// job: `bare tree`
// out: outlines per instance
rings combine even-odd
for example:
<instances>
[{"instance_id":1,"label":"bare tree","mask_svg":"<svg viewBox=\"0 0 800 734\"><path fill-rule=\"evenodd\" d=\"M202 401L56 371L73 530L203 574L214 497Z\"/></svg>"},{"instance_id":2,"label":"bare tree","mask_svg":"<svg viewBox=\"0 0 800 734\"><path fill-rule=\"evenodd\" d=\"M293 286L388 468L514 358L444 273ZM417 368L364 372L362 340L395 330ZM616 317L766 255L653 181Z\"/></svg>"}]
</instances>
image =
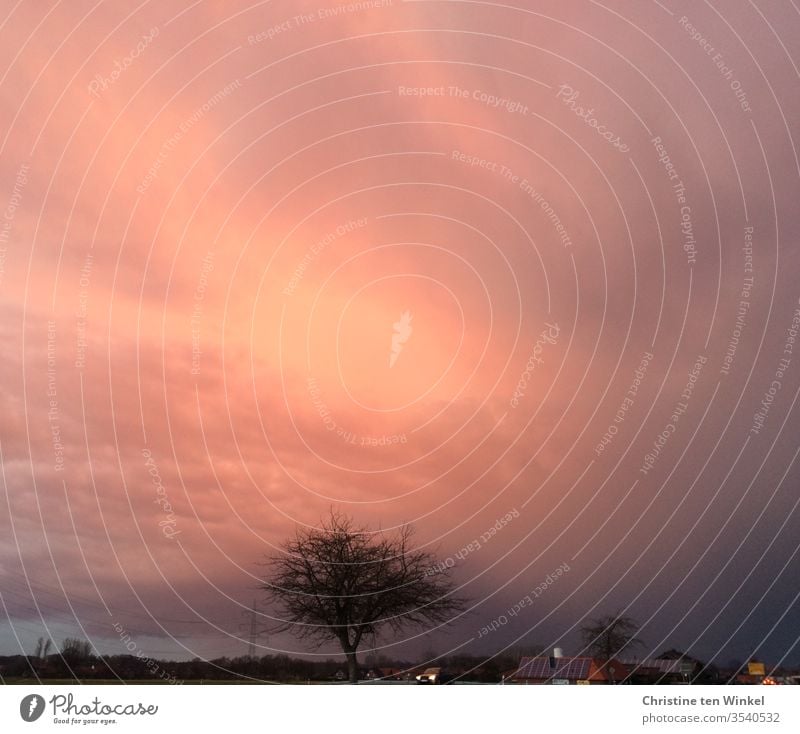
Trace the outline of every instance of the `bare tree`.
<instances>
[{"instance_id":1,"label":"bare tree","mask_svg":"<svg viewBox=\"0 0 800 734\"><path fill-rule=\"evenodd\" d=\"M76 638L66 638L62 643L60 654L65 661L71 665L89 660L93 657L94 653L92 645L89 641Z\"/></svg>"},{"instance_id":2,"label":"bare tree","mask_svg":"<svg viewBox=\"0 0 800 734\"><path fill-rule=\"evenodd\" d=\"M638 623L630 617L618 614L601 617L590 620L581 627L581 633L584 645L590 654L604 660L608 660L626 649L643 645L642 641L634 635L638 630Z\"/></svg>"},{"instance_id":3,"label":"bare tree","mask_svg":"<svg viewBox=\"0 0 800 734\"><path fill-rule=\"evenodd\" d=\"M38 638L34 656L39 659L45 659L49 654L52 647L52 640L48 638L46 641L43 637Z\"/></svg>"},{"instance_id":4,"label":"bare tree","mask_svg":"<svg viewBox=\"0 0 800 734\"><path fill-rule=\"evenodd\" d=\"M364 635L376 635L382 630L396 633L408 627L447 623L464 608L466 600L454 595L449 569L437 563L432 554L411 547L412 527L407 525L392 535L356 527L352 519L332 511L320 529L300 529L283 545L282 554L268 558L265 565L269 568L263 587L282 621L271 632L292 631L300 637L314 640L320 645L330 640L338 641L346 657L350 683L358 680L357 651Z\"/></svg>"}]
</instances>

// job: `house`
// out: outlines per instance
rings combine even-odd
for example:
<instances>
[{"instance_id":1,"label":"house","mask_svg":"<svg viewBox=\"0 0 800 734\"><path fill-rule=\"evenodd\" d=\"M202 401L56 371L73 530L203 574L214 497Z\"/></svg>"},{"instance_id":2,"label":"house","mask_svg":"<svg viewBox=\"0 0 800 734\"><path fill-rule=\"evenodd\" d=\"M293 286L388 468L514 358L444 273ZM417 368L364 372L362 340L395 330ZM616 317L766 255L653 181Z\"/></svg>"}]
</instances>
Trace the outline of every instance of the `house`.
<instances>
[{"instance_id":1,"label":"house","mask_svg":"<svg viewBox=\"0 0 800 734\"><path fill-rule=\"evenodd\" d=\"M628 668L617 660L602 661L591 657L550 657L522 657L518 667L510 676L505 678L505 684L541 685L546 684L621 684L628 676Z\"/></svg>"},{"instance_id":2,"label":"house","mask_svg":"<svg viewBox=\"0 0 800 734\"><path fill-rule=\"evenodd\" d=\"M645 658L640 660L635 658L620 658L620 662L629 670L630 682L646 684L664 684L684 682L694 673L698 663L691 658L662 659L658 658ZM702 663L698 664L702 668Z\"/></svg>"}]
</instances>

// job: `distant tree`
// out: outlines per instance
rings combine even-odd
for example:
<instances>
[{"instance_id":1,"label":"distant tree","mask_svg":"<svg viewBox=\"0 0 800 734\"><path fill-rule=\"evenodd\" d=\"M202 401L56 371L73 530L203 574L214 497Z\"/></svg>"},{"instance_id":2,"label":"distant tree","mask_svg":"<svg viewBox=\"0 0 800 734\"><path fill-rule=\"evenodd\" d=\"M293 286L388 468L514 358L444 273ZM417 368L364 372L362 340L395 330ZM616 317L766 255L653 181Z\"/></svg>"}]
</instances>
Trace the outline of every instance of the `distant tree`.
<instances>
[{"instance_id":1,"label":"distant tree","mask_svg":"<svg viewBox=\"0 0 800 734\"><path fill-rule=\"evenodd\" d=\"M618 613L613 615L605 616L589 620L580 628L584 646L590 655L606 660L610 659L626 650L643 645L642 641L634 635L638 630L638 623L630 617Z\"/></svg>"},{"instance_id":2,"label":"distant tree","mask_svg":"<svg viewBox=\"0 0 800 734\"><path fill-rule=\"evenodd\" d=\"M422 660L429 665L432 666L438 663L440 656L433 645L429 639L425 648L422 653Z\"/></svg>"},{"instance_id":3,"label":"distant tree","mask_svg":"<svg viewBox=\"0 0 800 734\"><path fill-rule=\"evenodd\" d=\"M42 660L46 658L50 653L52 646L52 642L49 638L45 640L43 637L38 638L35 650L34 657Z\"/></svg>"},{"instance_id":4,"label":"distant tree","mask_svg":"<svg viewBox=\"0 0 800 734\"><path fill-rule=\"evenodd\" d=\"M93 657L93 647L89 641L76 638L66 638L62 643L60 654L67 664L72 665L89 660Z\"/></svg>"},{"instance_id":5,"label":"distant tree","mask_svg":"<svg viewBox=\"0 0 800 734\"><path fill-rule=\"evenodd\" d=\"M268 558L264 589L282 621L271 632L291 631L300 637L316 641L320 645L330 640L338 641L347 660L349 679L354 684L358 679L357 651L364 635L376 635L381 629L399 633L403 628L445 623L465 607L465 600L454 595L448 568L443 568L430 553L411 547L412 527L405 526L392 535L356 527L352 519L332 511L319 529L298 529L294 537L284 543L281 555Z\"/></svg>"}]
</instances>

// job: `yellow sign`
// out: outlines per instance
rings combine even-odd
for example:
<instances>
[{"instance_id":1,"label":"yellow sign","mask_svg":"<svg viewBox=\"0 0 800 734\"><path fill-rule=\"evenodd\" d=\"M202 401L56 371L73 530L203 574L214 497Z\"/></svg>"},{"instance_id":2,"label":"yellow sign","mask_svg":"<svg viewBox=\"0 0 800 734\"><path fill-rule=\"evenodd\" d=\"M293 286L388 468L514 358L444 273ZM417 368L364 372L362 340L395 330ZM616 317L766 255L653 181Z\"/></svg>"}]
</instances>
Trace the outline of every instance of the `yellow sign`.
<instances>
[{"instance_id":1,"label":"yellow sign","mask_svg":"<svg viewBox=\"0 0 800 734\"><path fill-rule=\"evenodd\" d=\"M765 676L765 663L751 662L748 665L748 674L755 676Z\"/></svg>"}]
</instances>

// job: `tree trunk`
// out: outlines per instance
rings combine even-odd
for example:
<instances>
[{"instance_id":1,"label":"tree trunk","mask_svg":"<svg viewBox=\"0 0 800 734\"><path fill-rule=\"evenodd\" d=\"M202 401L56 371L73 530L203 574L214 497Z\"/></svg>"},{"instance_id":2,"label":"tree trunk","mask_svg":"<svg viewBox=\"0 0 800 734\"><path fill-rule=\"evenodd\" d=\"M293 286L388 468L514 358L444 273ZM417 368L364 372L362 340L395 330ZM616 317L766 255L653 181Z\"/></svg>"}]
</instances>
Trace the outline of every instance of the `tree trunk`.
<instances>
[{"instance_id":1,"label":"tree trunk","mask_svg":"<svg viewBox=\"0 0 800 734\"><path fill-rule=\"evenodd\" d=\"M358 667L356 653L355 649L345 652L347 660L348 668L349 682L354 684L358 682Z\"/></svg>"}]
</instances>

